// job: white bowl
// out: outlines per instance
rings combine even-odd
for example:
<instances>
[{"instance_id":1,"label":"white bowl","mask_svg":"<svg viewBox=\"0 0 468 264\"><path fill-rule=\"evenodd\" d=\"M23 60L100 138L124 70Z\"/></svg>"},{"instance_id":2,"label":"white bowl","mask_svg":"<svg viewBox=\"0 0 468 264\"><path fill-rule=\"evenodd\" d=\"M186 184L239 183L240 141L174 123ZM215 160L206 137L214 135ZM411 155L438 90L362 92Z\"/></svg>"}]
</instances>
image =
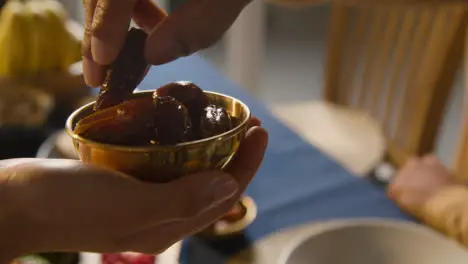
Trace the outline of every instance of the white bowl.
<instances>
[{"instance_id":1,"label":"white bowl","mask_svg":"<svg viewBox=\"0 0 468 264\"><path fill-rule=\"evenodd\" d=\"M468 263L468 251L453 241L448 239L442 235L423 226L404 222L381 220L363 220L345 222L338 225L332 225L319 231L305 235L294 240L284 250L279 259L279 264L464 264Z\"/></svg>"}]
</instances>

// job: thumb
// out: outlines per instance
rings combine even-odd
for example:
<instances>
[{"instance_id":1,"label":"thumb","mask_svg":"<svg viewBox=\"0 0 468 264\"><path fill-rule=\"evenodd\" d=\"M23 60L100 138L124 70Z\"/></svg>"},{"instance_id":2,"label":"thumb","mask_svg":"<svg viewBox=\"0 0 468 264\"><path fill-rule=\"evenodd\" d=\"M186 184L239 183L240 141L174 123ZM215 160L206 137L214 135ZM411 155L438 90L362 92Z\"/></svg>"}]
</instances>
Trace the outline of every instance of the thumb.
<instances>
[{"instance_id":1,"label":"thumb","mask_svg":"<svg viewBox=\"0 0 468 264\"><path fill-rule=\"evenodd\" d=\"M144 192L153 196L149 199L143 198L145 200L141 204L149 205L153 204L152 208L143 209L143 212L153 212L156 214L154 219L158 219L158 222L165 222L190 218L198 215L204 211L225 201L237 193L238 189L238 185L234 178L228 174L220 172L204 172L185 176L175 181L168 183L155 185L151 184L146 185L148 190ZM155 205L160 208L154 208ZM148 201L154 201L153 203Z\"/></svg>"}]
</instances>

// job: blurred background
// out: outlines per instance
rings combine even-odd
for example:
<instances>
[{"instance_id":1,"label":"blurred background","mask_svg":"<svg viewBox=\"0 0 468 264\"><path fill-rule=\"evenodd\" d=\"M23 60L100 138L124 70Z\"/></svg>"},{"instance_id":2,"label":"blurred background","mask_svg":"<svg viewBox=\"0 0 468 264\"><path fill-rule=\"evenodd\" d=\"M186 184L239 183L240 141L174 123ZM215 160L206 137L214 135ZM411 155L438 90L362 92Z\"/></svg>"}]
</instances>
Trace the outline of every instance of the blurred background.
<instances>
[{"instance_id":1,"label":"blurred background","mask_svg":"<svg viewBox=\"0 0 468 264\"><path fill-rule=\"evenodd\" d=\"M202 52L201 55L222 71L234 81L251 91L260 100L272 107L278 104L320 99L322 95L325 51L330 10L330 6L326 3L307 7L286 7L257 1L241 14L250 13L248 18L243 18L247 22L259 24L253 32L239 33L235 36L243 36L243 40L236 40L243 43L256 42L247 46L256 50L256 52L245 50L244 57L254 54L260 57L253 60L250 58L249 62L255 65L256 77L259 81L244 80L234 68L236 63L230 64L229 59L235 57L229 49L230 34L214 46ZM461 123L463 96L463 71L460 67L446 110L444 121L437 140L436 154L448 166L452 165ZM83 12L80 1L70 0L61 0L69 11L71 16L78 21L83 21ZM154 0L170 11L183 2L182 0ZM237 49L241 49L247 47L240 42ZM244 30L249 27L237 28L234 24L234 30ZM263 32L264 35L256 36L255 32ZM234 53L240 51L235 49Z\"/></svg>"}]
</instances>

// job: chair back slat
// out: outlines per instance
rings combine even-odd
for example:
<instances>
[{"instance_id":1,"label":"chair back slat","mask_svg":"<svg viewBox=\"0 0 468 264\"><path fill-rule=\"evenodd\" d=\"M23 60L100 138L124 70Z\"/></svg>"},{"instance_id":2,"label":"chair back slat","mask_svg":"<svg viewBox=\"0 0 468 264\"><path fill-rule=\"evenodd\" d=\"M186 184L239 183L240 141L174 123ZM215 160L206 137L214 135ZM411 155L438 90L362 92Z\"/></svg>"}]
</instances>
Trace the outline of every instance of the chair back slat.
<instances>
[{"instance_id":1,"label":"chair back slat","mask_svg":"<svg viewBox=\"0 0 468 264\"><path fill-rule=\"evenodd\" d=\"M462 121L461 128L455 149L454 169L457 180L464 183L468 183L468 27L465 33L465 47L464 60L463 64L464 70L462 110Z\"/></svg>"}]
</instances>

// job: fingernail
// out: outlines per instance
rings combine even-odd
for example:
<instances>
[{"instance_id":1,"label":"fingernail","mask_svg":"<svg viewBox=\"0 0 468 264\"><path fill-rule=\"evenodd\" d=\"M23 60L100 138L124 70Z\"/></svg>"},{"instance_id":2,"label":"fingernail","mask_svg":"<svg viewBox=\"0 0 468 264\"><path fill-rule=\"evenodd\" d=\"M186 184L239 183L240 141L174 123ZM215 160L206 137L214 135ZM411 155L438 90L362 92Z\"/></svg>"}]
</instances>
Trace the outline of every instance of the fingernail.
<instances>
[{"instance_id":1,"label":"fingernail","mask_svg":"<svg viewBox=\"0 0 468 264\"><path fill-rule=\"evenodd\" d=\"M84 77L86 84L92 87L97 87L101 85L103 81L104 75L104 68L101 66L97 64L92 60L86 57L82 57L83 65L83 71Z\"/></svg>"},{"instance_id":2,"label":"fingernail","mask_svg":"<svg viewBox=\"0 0 468 264\"><path fill-rule=\"evenodd\" d=\"M226 174L221 174L216 177L213 180L210 187L211 187L213 194L214 204L218 204L228 199L234 195L237 191L238 189L238 185L237 183L230 175Z\"/></svg>"}]
</instances>

